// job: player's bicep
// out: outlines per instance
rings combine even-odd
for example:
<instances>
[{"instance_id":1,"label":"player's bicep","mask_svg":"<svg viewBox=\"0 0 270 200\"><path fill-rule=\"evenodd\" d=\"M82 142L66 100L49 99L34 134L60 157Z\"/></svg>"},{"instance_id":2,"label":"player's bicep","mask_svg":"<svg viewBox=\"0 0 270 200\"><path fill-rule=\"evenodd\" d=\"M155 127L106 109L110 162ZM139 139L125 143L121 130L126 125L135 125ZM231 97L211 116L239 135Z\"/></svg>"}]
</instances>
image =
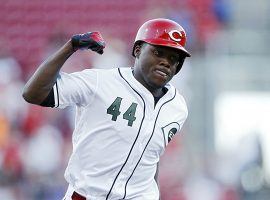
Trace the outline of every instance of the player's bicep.
<instances>
[{"instance_id":1,"label":"player's bicep","mask_svg":"<svg viewBox=\"0 0 270 200\"><path fill-rule=\"evenodd\" d=\"M84 70L85 71L69 74L61 72L58 77L56 82L53 88L54 92L54 95L55 107L63 108L69 106L77 105L78 106L85 106L89 104L92 100L96 91L97 85L97 73L96 71Z\"/></svg>"}]
</instances>

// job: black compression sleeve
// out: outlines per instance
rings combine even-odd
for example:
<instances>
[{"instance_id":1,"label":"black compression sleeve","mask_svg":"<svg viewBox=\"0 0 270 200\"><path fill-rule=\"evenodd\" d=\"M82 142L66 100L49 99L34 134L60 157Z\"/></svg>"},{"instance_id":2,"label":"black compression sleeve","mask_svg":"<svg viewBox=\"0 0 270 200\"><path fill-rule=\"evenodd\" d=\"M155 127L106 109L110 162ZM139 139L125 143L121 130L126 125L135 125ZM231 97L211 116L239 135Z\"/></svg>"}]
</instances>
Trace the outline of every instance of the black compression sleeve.
<instances>
[{"instance_id":1,"label":"black compression sleeve","mask_svg":"<svg viewBox=\"0 0 270 200\"><path fill-rule=\"evenodd\" d=\"M45 100L40 104L41 106L46 107L54 107L55 105L54 97L54 93L53 88L52 88Z\"/></svg>"}]
</instances>

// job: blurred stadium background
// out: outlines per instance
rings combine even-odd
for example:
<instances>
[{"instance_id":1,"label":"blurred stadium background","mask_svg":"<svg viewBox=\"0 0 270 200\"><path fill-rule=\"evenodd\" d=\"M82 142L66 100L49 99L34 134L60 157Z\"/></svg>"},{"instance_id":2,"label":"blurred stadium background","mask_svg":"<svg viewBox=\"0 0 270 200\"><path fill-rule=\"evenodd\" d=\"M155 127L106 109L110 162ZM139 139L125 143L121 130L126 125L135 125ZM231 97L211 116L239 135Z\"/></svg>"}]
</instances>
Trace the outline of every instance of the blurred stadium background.
<instances>
[{"instance_id":1,"label":"blurred stadium background","mask_svg":"<svg viewBox=\"0 0 270 200\"><path fill-rule=\"evenodd\" d=\"M177 21L186 29L188 37L188 48L193 56L187 60L181 73L173 80L187 101L189 109L189 117L182 131L170 144L160 163L160 175L161 195L163 200L270 200L270 76L270 50L269 46L270 10L270 0L251 0L136 0L131 1L119 0L78 0L74 1L62 0L0 0L0 97L2 102L0 106L0 199L9 200L60 200L63 196L67 187L63 174L71 149L71 137L73 126L73 116L71 108L60 111L26 104L21 97L22 86L41 62L74 34L89 31L99 30L107 42L107 47L103 56L88 52L77 52L64 66L63 70L69 72L91 67L130 67L133 61L131 50L137 29L146 20L158 17L165 17Z\"/></svg>"}]
</instances>

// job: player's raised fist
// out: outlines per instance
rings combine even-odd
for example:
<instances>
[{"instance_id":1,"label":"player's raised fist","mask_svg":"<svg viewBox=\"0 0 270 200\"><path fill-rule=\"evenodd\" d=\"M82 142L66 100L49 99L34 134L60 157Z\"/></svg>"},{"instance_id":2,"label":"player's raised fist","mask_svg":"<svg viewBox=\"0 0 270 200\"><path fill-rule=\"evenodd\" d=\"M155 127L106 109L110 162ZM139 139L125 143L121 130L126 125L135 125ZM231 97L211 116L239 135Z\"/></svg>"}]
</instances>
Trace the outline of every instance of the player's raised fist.
<instances>
[{"instance_id":1,"label":"player's raised fist","mask_svg":"<svg viewBox=\"0 0 270 200\"><path fill-rule=\"evenodd\" d=\"M72 44L74 51L77 51L79 49L90 49L100 54L103 54L103 50L105 47L105 42L99 32L86 32L88 33L81 34L77 34L71 37Z\"/></svg>"}]
</instances>

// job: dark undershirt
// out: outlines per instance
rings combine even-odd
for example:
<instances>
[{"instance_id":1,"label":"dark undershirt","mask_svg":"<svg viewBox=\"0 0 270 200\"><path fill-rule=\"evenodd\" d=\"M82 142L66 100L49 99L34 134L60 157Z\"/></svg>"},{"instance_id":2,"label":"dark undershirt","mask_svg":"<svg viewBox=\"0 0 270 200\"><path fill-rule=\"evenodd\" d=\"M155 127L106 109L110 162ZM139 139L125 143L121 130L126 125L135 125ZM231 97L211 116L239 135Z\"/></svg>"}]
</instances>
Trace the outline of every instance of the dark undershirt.
<instances>
[{"instance_id":1,"label":"dark undershirt","mask_svg":"<svg viewBox=\"0 0 270 200\"><path fill-rule=\"evenodd\" d=\"M52 88L45 100L40 104L41 106L46 107L54 107L55 105L54 97L54 93L53 88Z\"/></svg>"},{"instance_id":2,"label":"dark undershirt","mask_svg":"<svg viewBox=\"0 0 270 200\"><path fill-rule=\"evenodd\" d=\"M157 97L154 96L155 106L161 97L162 98L167 92L169 90L165 87L162 88L162 92L163 94L161 96Z\"/></svg>"}]
</instances>

